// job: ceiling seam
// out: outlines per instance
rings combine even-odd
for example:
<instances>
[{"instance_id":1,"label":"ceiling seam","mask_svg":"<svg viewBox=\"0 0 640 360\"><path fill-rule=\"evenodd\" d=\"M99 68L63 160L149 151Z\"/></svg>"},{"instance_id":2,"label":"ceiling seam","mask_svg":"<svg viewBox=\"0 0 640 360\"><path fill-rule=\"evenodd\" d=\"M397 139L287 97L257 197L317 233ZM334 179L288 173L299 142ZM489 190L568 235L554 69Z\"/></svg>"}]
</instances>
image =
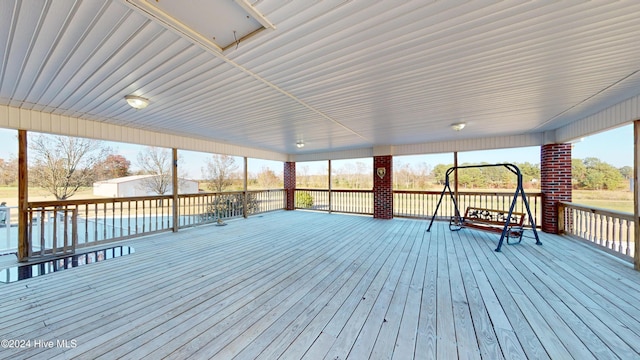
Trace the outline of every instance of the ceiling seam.
<instances>
[{"instance_id":1,"label":"ceiling seam","mask_svg":"<svg viewBox=\"0 0 640 360\"><path fill-rule=\"evenodd\" d=\"M158 23L168 26L172 30L176 31L186 38L202 48L238 70L261 82L274 90L296 102L309 110L327 120L341 127L351 133L370 143L374 143L369 139L361 134L328 115L285 90L272 83L254 72L230 59L213 46L215 45L203 42L184 32L179 27L164 21L158 21ZM133 0L124 0L129 4L141 12L140 13L149 18L154 22L161 19L155 16L157 10L152 6L147 4L143 1ZM177 24L184 25L176 20Z\"/></svg>"},{"instance_id":2,"label":"ceiling seam","mask_svg":"<svg viewBox=\"0 0 640 360\"><path fill-rule=\"evenodd\" d=\"M636 74L640 73L640 68L623 77L602 89L584 99L552 117L532 129L535 130L545 126L552 121L575 108L585 103L591 99L601 94L615 86L621 83Z\"/></svg>"},{"instance_id":3,"label":"ceiling seam","mask_svg":"<svg viewBox=\"0 0 640 360\"><path fill-rule=\"evenodd\" d=\"M366 141L372 143L369 139L347 126L336 120L290 93L274 84L257 74L230 59L223 54L211 51L216 56L228 64L245 73L268 86L293 100L311 111L341 127Z\"/></svg>"}]
</instances>

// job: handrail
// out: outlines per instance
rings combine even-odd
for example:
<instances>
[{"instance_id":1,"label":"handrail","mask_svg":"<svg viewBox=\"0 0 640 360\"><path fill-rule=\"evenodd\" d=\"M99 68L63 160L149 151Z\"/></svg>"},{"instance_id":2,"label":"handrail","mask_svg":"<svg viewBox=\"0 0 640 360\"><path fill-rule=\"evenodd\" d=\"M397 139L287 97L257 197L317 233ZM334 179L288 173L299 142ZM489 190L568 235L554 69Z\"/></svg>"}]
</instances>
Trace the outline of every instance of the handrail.
<instances>
[{"instance_id":1,"label":"handrail","mask_svg":"<svg viewBox=\"0 0 640 360\"><path fill-rule=\"evenodd\" d=\"M103 198L57 201L33 201L27 203L28 212L41 214L74 212L73 226L74 247L82 247L160 232L173 230L174 219L181 228L207 223L217 220L251 215L284 208L284 189L266 189L260 190L182 194L178 195L179 216L175 220L173 214L174 204L173 195L146 196L142 197ZM54 229L58 226L57 222L48 220L50 215L42 217L30 217L28 237L31 245L33 236L39 237L39 243L49 246ZM0 243L0 251L5 252L17 247L17 236L7 231L6 249L1 249L6 244ZM30 246L30 254L35 254L40 251L42 246ZM60 222L60 226L66 226L67 221Z\"/></svg>"},{"instance_id":2,"label":"handrail","mask_svg":"<svg viewBox=\"0 0 640 360\"><path fill-rule=\"evenodd\" d=\"M629 220L629 221L633 221L634 216L633 213L624 212L615 210L597 207L579 204L571 202L566 202L562 201L558 203L566 207L570 207L574 209L586 211L594 213L599 213L604 215L608 215Z\"/></svg>"},{"instance_id":3,"label":"handrail","mask_svg":"<svg viewBox=\"0 0 640 360\"><path fill-rule=\"evenodd\" d=\"M628 261L633 261L635 229L634 214L630 213L567 202L559 202L558 207L558 228L560 233L569 235L583 240L596 245L607 251L620 257Z\"/></svg>"},{"instance_id":4,"label":"handrail","mask_svg":"<svg viewBox=\"0 0 640 360\"><path fill-rule=\"evenodd\" d=\"M373 215L373 190L351 189L332 189L296 188L296 208L319 211L353 213ZM401 217L425 219L432 216L440 191L435 191L394 190L394 217ZM508 210L513 196L512 192L492 191L460 191L459 196L460 207L474 206L489 207L501 210ZM529 192L526 195L529 201L537 228L541 226L541 212L542 194L538 192L533 193ZM443 203L443 207L440 212L440 219L447 219L453 215L453 207L447 203ZM524 212L524 204L519 197L515 211ZM528 218L524 226L530 226ZM344 197L349 194L354 195L353 197ZM300 198L305 195L305 199ZM351 200L353 204L348 203Z\"/></svg>"}]
</instances>

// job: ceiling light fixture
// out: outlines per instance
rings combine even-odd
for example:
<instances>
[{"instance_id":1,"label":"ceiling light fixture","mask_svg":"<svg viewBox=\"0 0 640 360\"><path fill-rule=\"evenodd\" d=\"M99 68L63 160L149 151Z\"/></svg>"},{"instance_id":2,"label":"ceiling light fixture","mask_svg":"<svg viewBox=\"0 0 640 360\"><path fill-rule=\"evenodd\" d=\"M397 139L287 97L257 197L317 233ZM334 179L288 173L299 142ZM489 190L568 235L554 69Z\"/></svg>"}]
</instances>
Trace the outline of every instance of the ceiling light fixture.
<instances>
[{"instance_id":1,"label":"ceiling light fixture","mask_svg":"<svg viewBox=\"0 0 640 360\"><path fill-rule=\"evenodd\" d=\"M130 106L136 109L143 109L147 107L149 103L148 99L137 96L132 95L128 95L124 97L126 98L125 99Z\"/></svg>"},{"instance_id":2,"label":"ceiling light fixture","mask_svg":"<svg viewBox=\"0 0 640 360\"><path fill-rule=\"evenodd\" d=\"M466 124L467 123L462 122L460 123L455 123L451 125L451 128L455 131L460 131L465 128Z\"/></svg>"},{"instance_id":3,"label":"ceiling light fixture","mask_svg":"<svg viewBox=\"0 0 640 360\"><path fill-rule=\"evenodd\" d=\"M298 141L296 144L297 148L303 148L305 145L303 141Z\"/></svg>"}]
</instances>

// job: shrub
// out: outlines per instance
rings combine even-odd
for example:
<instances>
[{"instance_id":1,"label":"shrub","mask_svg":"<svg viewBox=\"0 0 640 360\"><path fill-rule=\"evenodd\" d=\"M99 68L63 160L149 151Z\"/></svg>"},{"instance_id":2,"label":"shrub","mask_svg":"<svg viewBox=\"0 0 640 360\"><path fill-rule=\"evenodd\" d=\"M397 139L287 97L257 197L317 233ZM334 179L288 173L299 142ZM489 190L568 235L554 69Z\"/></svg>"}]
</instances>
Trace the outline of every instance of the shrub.
<instances>
[{"instance_id":1,"label":"shrub","mask_svg":"<svg viewBox=\"0 0 640 360\"><path fill-rule=\"evenodd\" d=\"M296 208L311 208L313 205L313 198L309 192L296 192L295 195L295 204Z\"/></svg>"},{"instance_id":2,"label":"shrub","mask_svg":"<svg viewBox=\"0 0 640 360\"><path fill-rule=\"evenodd\" d=\"M235 194L220 194L216 195L214 201L207 204L207 208L205 213L201 214L201 221L207 222L208 221L214 221L220 219L242 216L244 207L243 198L243 194L233 193ZM259 208L258 200L256 194L248 193L247 196L247 216L258 212Z\"/></svg>"}]
</instances>

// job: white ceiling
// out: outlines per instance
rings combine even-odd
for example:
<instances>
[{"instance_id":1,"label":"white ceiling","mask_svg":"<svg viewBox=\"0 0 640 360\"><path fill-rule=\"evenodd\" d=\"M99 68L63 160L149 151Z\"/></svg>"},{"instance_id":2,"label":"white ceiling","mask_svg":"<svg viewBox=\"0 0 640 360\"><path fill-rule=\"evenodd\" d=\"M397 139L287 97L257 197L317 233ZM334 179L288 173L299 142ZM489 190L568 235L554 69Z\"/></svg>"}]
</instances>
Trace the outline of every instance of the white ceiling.
<instances>
[{"instance_id":1,"label":"white ceiling","mask_svg":"<svg viewBox=\"0 0 640 360\"><path fill-rule=\"evenodd\" d=\"M234 10L218 10L217 5L228 5L232 0L198 1L154 0L73 1L69 0L0 0L0 104L11 106L289 154L302 154L535 133L557 129L640 93L640 1L353 1L234 0ZM224 31L223 20L244 17L252 24L274 24L232 46L215 44L213 37L233 37L234 28ZM150 105L142 111L127 106L123 96L132 94L150 98ZM451 131L451 123L466 122L468 127L460 132ZM296 141L305 141L305 148L296 149Z\"/></svg>"}]
</instances>

